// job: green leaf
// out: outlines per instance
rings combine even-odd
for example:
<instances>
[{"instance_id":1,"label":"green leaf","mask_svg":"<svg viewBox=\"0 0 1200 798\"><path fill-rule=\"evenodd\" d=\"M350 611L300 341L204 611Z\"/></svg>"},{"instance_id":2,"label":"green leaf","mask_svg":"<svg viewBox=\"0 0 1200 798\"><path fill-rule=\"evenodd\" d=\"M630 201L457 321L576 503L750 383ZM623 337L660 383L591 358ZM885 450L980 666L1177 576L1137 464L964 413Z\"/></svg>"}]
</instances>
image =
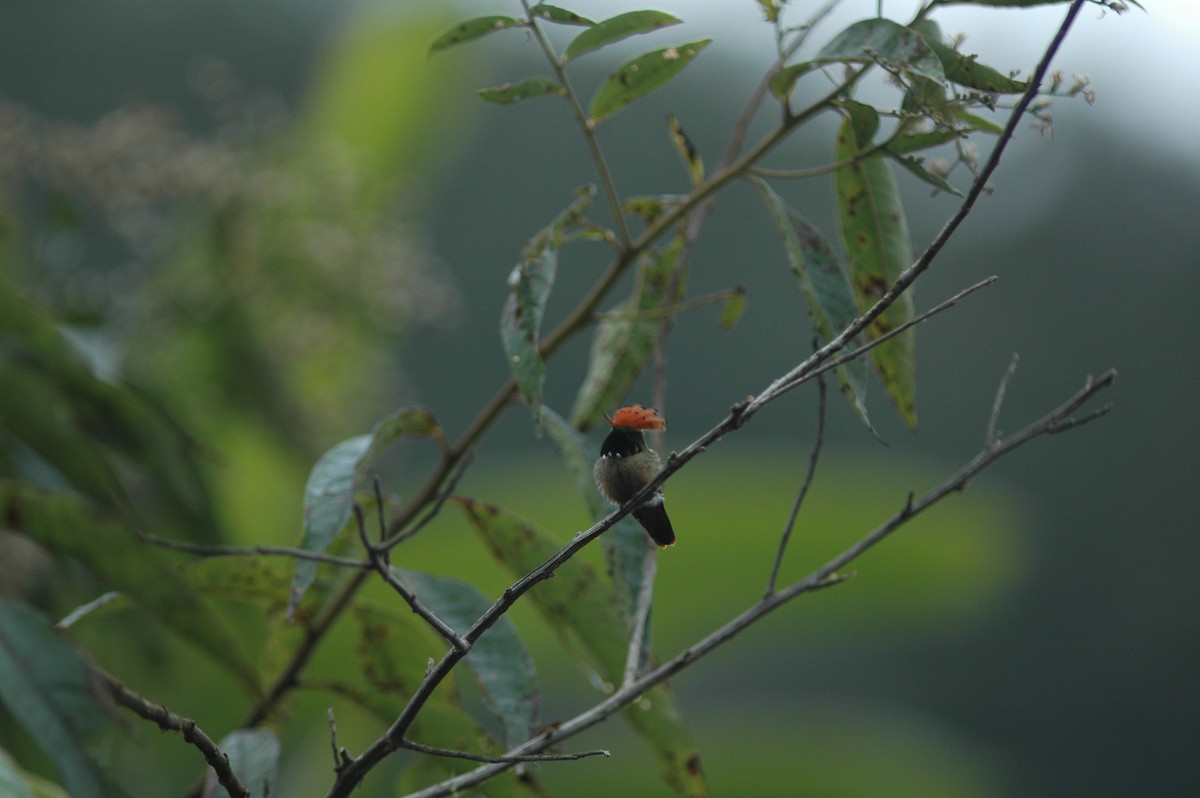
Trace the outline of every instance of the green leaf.
<instances>
[{"instance_id":1,"label":"green leaf","mask_svg":"<svg viewBox=\"0 0 1200 798\"><path fill-rule=\"evenodd\" d=\"M680 204L686 199L686 195L661 195L657 196L637 196L626 199L622 205L622 212L629 214L634 214L640 218L647 224L652 224L666 211Z\"/></svg>"},{"instance_id":2,"label":"green leaf","mask_svg":"<svg viewBox=\"0 0 1200 798\"><path fill-rule=\"evenodd\" d=\"M664 318L659 312L676 303L684 291L684 276L674 279L675 265L683 243L677 237L667 250L651 251L642 259L633 296L615 307L597 326L592 343L588 371L577 395L570 417L572 426L583 431L590 429L605 413L616 405L641 373L653 352L655 338Z\"/></svg>"},{"instance_id":3,"label":"green leaf","mask_svg":"<svg viewBox=\"0 0 1200 798\"><path fill-rule=\"evenodd\" d=\"M593 26L595 22L574 12L555 6L544 3L540 3L530 9L531 15L561 24L580 26Z\"/></svg>"},{"instance_id":4,"label":"green leaf","mask_svg":"<svg viewBox=\"0 0 1200 798\"><path fill-rule=\"evenodd\" d=\"M594 94L589 111L589 122L593 125L663 85L685 68L712 40L704 39L695 42L648 52L624 63L606 78Z\"/></svg>"},{"instance_id":5,"label":"green leaf","mask_svg":"<svg viewBox=\"0 0 1200 798\"><path fill-rule=\"evenodd\" d=\"M0 794L9 798L33 798L33 794L30 790L30 786L25 776L7 752L0 747Z\"/></svg>"},{"instance_id":6,"label":"green leaf","mask_svg":"<svg viewBox=\"0 0 1200 798\"><path fill-rule=\"evenodd\" d=\"M532 588L527 597L564 641L577 643L601 678L611 685L619 684L623 677L628 641L625 618L613 587L600 579L595 569L577 557L560 565L553 578ZM663 779L680 795L706 796L708 791L694 742L680 718L672 694L664 684L648 690L643 699L624 710L624 716L655 753ZM496 507L466 499L455 499L491 551L516 576L526 574L555 554L560 547L537 527Z\"/></svg>"},{"instance_id":7,"label":"green leaf","mask_svg":"<svg viewBox=\"0 0 1200 798\"><path fill-rule=\"evenodd\" d=\"M961 197L965 196L961 191L945 180L929 172L923 165L923 158L910 156L908 157L897 155L891 152L889 147L888 154L893 156L893 160L907 170L923 181L942 191Z\"/></svg>"},{"instance_id":8,"label":"green leaf","mask_svg":"<svg viewBox=\"0 0 1200 798\"><path fill-rule=\"evenodd\" d=\"M475 18L458 23L445 31L430 45L428 53L432 55L453 46L475 40L500 30L517 27L523 27L524 23L511 17L499 15L492 15Z\"/></svg>"},{"instance_id":9,"label":"green leaf","mask_svg":"<svg viewBox=\"0 0 1200 798\"><path fill-rule=\"evenodd\" d=\"M508 281L510 291L501 314L500 332L507 359L518 389L529 404L539 431L545 368L539 349L540 330L546 304L555 279L558 251L569 228L580 224L595 195L595 187L587 186L577 191L577 198L546 227L541 230L527 243L521 260L510 273Z\"/></svg>"},{"instance_id":10,"label":"green leaf","mask_svg":"<svg viewBox=\"0 0 1200 798\"><path fill-rule=\"evenodd\" d=\"M85 661L74 648L54 633L49 623L31 608L0 598L0 697L10 712L52 762L73 798L105 798L112 794L101 773L86 751L85 738L99 731L108 722L105 714L94 698L94 687Z\"/></svg>"},{"instance_id":11,"label":"green leaf","mask_svg":"<svg viewBox=\"0 0 1200 798\"><path fill-rule=\"evenodd\" d=\"M698 151L674 115L668 115L668 124L670 137L682 160L688 172L694 186L700 185L703 181L705 171L703 161Z\"/></svg>"},{"instance_id":12,"label":"green leaf","mask_svg":"<svg viewBox=\"0 0 1200 798\"><path fill-rule=\"evenodd\" d=\"M921 76L943 84L946 79L941 62L920 33L885 18L877 17L854 23L832 39L818 54L817 61L881 62L887 68Z\"/></svg>"},{"instance_id":13,"label":"green leaf","mask_svg":"<svg viewBox=\"0 0 1200 798\"><path fill-rule=\"evenodd\" d=\"M760 9L763 13L765 21L773 23L778 21L781 9L780 5L774 0L757 0Z\"/></svg>"},{"instance_id":14,"label":"green leaf","mask_svg":"<svg viewBox=\"0 0 1200 798\"><path fill-rule=\"evenodd\" d=\"M727 331L732 329L739 322L747 307L747 299L744 291L740 287L727 298L723 304L719 320L721 328Z\"/></svg>"},{"instance_id":15,"label":"green leaf","mask_svg":"<svg viewBox=\"0 0 1200 798\"><path fill-rule=\"evenodd\" d=\"M955 116L972 127L973 129L992 134L999 135L1003 133L1003 127L988 119L968 112L962 109L958 109L954 111Z\"/></svg>"},{"instance_id":16,"label":"green leaf","mask_svg":"<svg viewBox=\"0 0 1200 798\"><path fill-rule=\"evenodd\" d=\"M239 677L252 694L257 694L259 687L257 673L227 628L209 605L176 571L164 552L138 542L130 530L74 496L40 491L28 484L0 480L0 516L6 519L9 528L34 540L57 556L77 560L100 580L106 588L119 591L151 617L203 650Z\"/></svg>"},{"instance_id":17,"label":"green leaf","mask_svg":"<svg viewBox=\"0 0 1200 798\"><path fill-rule=\"evenodd\" d=\"M605 514L604 508L594 482L592 465L593 459L587 455L584 448L585 440L567 421L547 406L543 406L542 416L546 424L547 431L569 473L573 476L580 494L591 518L598 519Z\"/></svg>"},{"instance_id":18,"label":"green leaf","mask_svg":"<svg viewBox=\"0 0 1200 798\"><path fill-rule=\"evenodd\" d=\"M338 533L350 520L356 490L365 483L372 469L384 452L400 438L412 436L429 436L444 442L444 434L430 411L424 408L414 407L397 410L376 424L371 434L357 436L336 444L322 455L311 470L305 489L304 508L304 531L299 546L302 550L318 553L325 551ZM315 577L318 562L310 560L297 560L288 611L289 617Z\"/></svg>"},{"instance_id":19,"label":"green leaf","mask_svg":"<svg viewBox=\"0 0 1200 798\"><path fill-rule=\"evenodd\" d=\"M564 61L568 61L587 53L637 34L647 33L668 26L679 24L681 20L667 13L649 10L624 13L600 22L581 33L568 45L563 57Z\"/></svg>"},{"instance_id":20,"label":"green leaf","mask_svg":"<svg viewBox=\"0 0 1200 798\"><path fill-rule=\"evenodd\" d=\"M835 172L835 189L841 238L850 264L851 282L859 309L864 311L875 304L912 260L912 246L904 212L894 178L883 155L879 153L839 169ZM910 329L871 351L872 360L891 399L908 425L916 428L915 392L915 336ZM875 339L911 319L914 313L912 289L903 294L867 328L868 337ZM839 161L851 158L862 149L849 118L845 118L838 132L835 159Z\"/></svg>"},{"instance_id":21,"label":"green leaf","mask_svg":"<svg viewBox=\"0 0 1200 798\"><path fill-rule=\"evenodd\" d=\"M917 151L934 147L965 137L965 131L940 129L933 131L902 136L891 140L887 145L887 149L891 154L902 155Z\"/></svg>"},{"instance_id":22,"label":"green leaf","mask_svg":"<svg viewBox=\"0 0 1200 798\"><path fill-rule=\"evenodd\" d=\"M228 758L231 767L240 780L250 791L250 798L270 798L274 796L278 778L278 761L280 754L280 743L274 732L266 729L237 729L222 739L218 747ZM214 792L219 786L214 772L210 768L207 775L208 789ZM228 795L222 788L221 794Z\"/></svg>"},{"instance_id":23,"label":"green leaf","mask_svg":"<svg viewBox=\"0 0 1200 798\"><path fill-rule=\"evenodd\" d=\"M878 111L872 106L851 100L838 101L838 106L842 108L852 127L855 137L861 149L870 145L880 125L880 119Z\"/></svg>"},{"instance_id":24,"label":"green leaf","mask_svg":"<svg viewBox=\"0 0 1200 798\"><path fill-rule=\"evenodd\" d=\"M821 62L815 61L808 61L786 66L771 79L770 88L773 94L779 98L786 100L791 94L798 79L807 73L821 66Z\"/></svg>"},{"instance_id":25,"label":"green leaf","mask_svg":"<svg viewBox=\"0 0 1200 798\"><path fill-rule=\"evenodd\" d=\"M783 244L792 273L798 278L815 331L822 342L829 342L854 321L859 313L849 280L829 242L819 231L792 208L763 180L753 177L752 182L760 193ZM873 435L879 436L870 421L866 404L866 366L861 358L837 368L840 390L858 417Z\"/></svg>"},{"instance_id":26,"label":"green leaf","mask_svg":"<svg viewBox=\"0 0 1200 798\"><path fill-rule=\"evenodd\" d=\"M479 89L476 94L484 101L500 104L514 104L525 100L552 95L565 95L565 89L560 83L548 77L534 76L515 84L507 83L499 87Z\"/></svg>"},{"instance_id":27,"label":"green leaf","mask_svg":"<svg viewBox=\"0 0 1200 798\"><path fill-rule=\"evenodd\" d=\"M510 748L529 739L537 722L539 691L534 662L509 617L502 617L475 642L465 660L476 676L487 700L502 722L505 746ZM464 633L494 604L475 587L461 580L392 568L393 572L404 582L411 586L422 602L460 634Z\"/></svg>"},{"instance_id":28,"label":"green leaf","mask_svg":"<svg viewBox=\"0 0 1200 798\"><path fill-rule=\"evenodd\" d=\"M1005 75L988 66L978 63L974 55L964 55L948 45L944 44L939 27L935 21L927 19L916 23L913 27L922 34L926 42L941 61L947 80L962 86L990 93L1021 93L1025 91L1028 84Z\"/></svg>"}]
</instances>

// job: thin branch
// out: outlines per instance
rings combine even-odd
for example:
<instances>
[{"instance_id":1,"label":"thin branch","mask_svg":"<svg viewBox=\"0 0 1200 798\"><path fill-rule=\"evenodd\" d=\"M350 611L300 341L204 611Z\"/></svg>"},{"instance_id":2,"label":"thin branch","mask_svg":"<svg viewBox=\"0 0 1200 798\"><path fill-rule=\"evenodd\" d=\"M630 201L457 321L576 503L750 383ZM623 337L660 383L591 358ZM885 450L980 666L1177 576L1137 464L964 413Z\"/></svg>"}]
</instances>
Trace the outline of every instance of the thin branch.
<instances>
[{"instance_id":1,"label":"thin branch","mask_svg":"<svg viewBox=\"0 0 1200 798\"><path fill-rule=\"evenodd\" d=\"M422 753L438 756L496 764L502 763L511 764L526 762L557 761L573 761L596 756L611 757L611 752L604 749L599 749L575 753L563 754L543 754L490 756L463 751L435 747L422 744L405 738L400 742L401 747Z\"/></svg>"},{"instance_id":2,"label":"thin branch","mask_svg":"<svg viewBox=\"0 0 1200 798\"><path fill-rule=\"evenodd\" d=\"M358 569L371 569L370 563L355 559L341 557L289 547L269 546L252 546L248 547L227 545L205 545L171 540L143 533L139 539L152 545L196 555L205 558L235 556L281 556Z\"/></svg>"},{"instance_id":3,"label":"thin branch","mask_svg":"<svg viewBox=\"0 0 1200 798\"><path fill-rule=\"evenodd\" d=\"M818 374L818 422L815 440L810 454L808 468L803 481L798 491L781 537L765 594L768 598L775 591L778 577L790 537L793 531L797 516L815 476L817 466L824 439L827 390L824 377Z\"/></svg>"},{"instance_id":4,"label":"thin branch","mask_svg":"<svg viewBox=\"0 0 1200 798\"><path fill-rule=\"evenodd\" d=\"M399 534L381 540L378 549L382 552L388 552L397 545L413 537L423 529L437 517L446 502L455 491L459 482L471 460L470 452L459 458L446 484L436 497L433 504L423 517L410 528Z\"/></svg>"},{"instance_id":5,"label":"thin branch","mask_svg":"<svg viewBox=\"0 0 1200 798\"><path fill-rule=\"evenodd\" d=\"M994 399L986 430L984 443L985 447L993 446L998 442L997 427L998 421L1008 385L1015 372L1019 362L1019 355L1014 353L1006 370L998 386Z\"/></svg>"},{"instance_id":6,"label":"thin branch","mask_svg":"<svg viewBox=\"0 0 1200 798\"><path fill-rule=\"evenodd\" d=\"M215 772L218 782L227 790L229 795L244 798L250 796L250 791L239 779L233 771L226 754L221 751L216 744L193 720L176 714L163 705L152 703L127 687L110 674L95 666L91 666L91 670L107 692L117 704L130 710L144 719L153 722L162 730L180 732L184 740L198 749L207 763Z\"/></svg>"},{"instance_id":7,"label":"thin branch","mask_svg":"<svg viewBox=\"0 0 1200 798\"><path fill-rule=\"evenodd\" d=\"M604 720L640 698L647 690L661 683L735 637L766 615L799 596L841 583L854 576L853 572L841 572L846 566L915 517L948 496L961 491L979 474L1002 457L1041 435L1052 433L1100 391L1110 387L1116 379L1116 372L1110 370L1094 381L1089 379L1081 390L1043 417L992 447L983 449L958 471L916 501L910 497L896 514L835 557L805 577L781 590L772 593L665 663L620 688L607 698L586 711L510 751L509 755L522 755L536 752L557 744ZM483 782L510 766L507 762L486 765L411 794L406 798L436 798L457 793Z\"/></svg>"},{"instance_id":8,"label":"thin branch","mask_svg":"<svg viewBox=\"0 0 1200 798\"><path fill-rule=\"evenodd\" d=\"M643 564L639 589L633 616L633 624L627 654L622 684L628 684L636 678L643 662L643 652L645 648L646 631L652 606L653 590L657 567L657 552L648 539L643 548Z\"/></svg>"},{"instance_id":9,"label":"thin branch","mask_svg":"<svg viewBox=\"0 0 1200 798\"><path fill-rule=\"evenodd\" d=\"M76 608L61 619L54 627L59 630L66 630L83 618L113 601L121 597L121 593L117 591L109 591L102 594L95 599Z\"/></svg>"},{"instance_id":10,"label":"thin branch","mask_svg":"<svg viewBox=\"0 0 1200 798\"><path fill-rule=\"evenodd\" d=\"M594 314L594 318L601 320L639 320L670 317L722 301L745 293L744 287L738 286L733 288L725 289L688 300L674 305L635 311L602 312Z\"/></svg>"}]
</instances>

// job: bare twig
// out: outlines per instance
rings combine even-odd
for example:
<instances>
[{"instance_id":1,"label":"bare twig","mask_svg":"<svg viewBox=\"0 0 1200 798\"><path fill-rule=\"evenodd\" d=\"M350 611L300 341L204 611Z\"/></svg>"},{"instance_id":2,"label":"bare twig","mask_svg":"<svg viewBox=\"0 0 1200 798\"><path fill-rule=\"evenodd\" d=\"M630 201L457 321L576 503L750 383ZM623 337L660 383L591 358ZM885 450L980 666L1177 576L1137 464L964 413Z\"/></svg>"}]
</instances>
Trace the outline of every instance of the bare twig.
<instances>
[{"instance_id":1,"label":"bare twig","mask_svg":"<svg viewBox=\"0 0 1200 798\"><path fill-rule=\"evenodd\" d=\"M401 533L382 540L378 548L382 552L388 552L397 545L413 537L423 529L437 517L447 500L454 492L471 459L469 452L459 458L443 489L439 491L432 505L422 518Z\"/></svg>"},{"instance_id":2,"label":"bare twig","mask_svg":"<svg viewBox=\"0 0 1200 798\"><path fill-rule=\"evenodd\" d=\"M141 717L156 724L161 730L180 732L186 742L197 748L216 775L218 782L227 790L229 795L243 798L250 795L250 791L234 773L227 757L210 737L191 719L178 715L162 705L152 703L127 687L110 674L95 666L91 666L92 671L107 693L118 704L130 710Z\"/></svg>"},{"instance_id":3,"label":"bare twig","mask_svg":"<svg viewBox=\"0 0 1200 798\"><path fill-rule=\"evenodd\" d=\"M823 444L826 414L826 384L822 376L818 374L818 421L816 435L810 455L808 467L803 481L798 491L781 536L774 563L770 574L765 596L772 594L775 590L786 549L800 509L815 476L816 469Z\"/></svg>"},{"instance_id":4,"label":"bare twig","mask_svg":"<svg viewBox=\"0 0 1200 798\"><path fill-rule=\"evenodd\" d=\"M289 547L269 546L244 546L195 544L181 541L175 541L143 533L139 538L149 544L206 558L238 556L280 556L329 564L358 569L371 569L370 563L355 559L341 557Z\"/></svg>"},{"instance_id":5,"label":"bare twig","mask_svg":"<svg viewBox=\"0 0 1200 798\"><path fill-rule=\"evenodd\" d=\"M801 595L838 584L852 577L854 572L842 573L842 569L913 518L948 496L963 490L972 479L1002 457L1039 436L1052 433L1070 420L1071 415L1099 392L1111 386L1116 378L1116 372L1109 370L1094 381L1089 378L1083 388L1045 416L991 447L986 447L955 473L917 500L910 495L903 506L896 514L835 557L802 579L770 594L707 636L663 664L620 688L600 703L510 751L508 755L525 755L555 745L604 720L629 705L651 688L669 678L730 640L768 614ZM486 780L510 766L504 762L485 765L412 794L406 798L436 798L457 793Z\"/></svg>"},{"instance_id":6,"label":"bare twig","mask_svg":"<svg viewBox=\"0 0 1200 798\"><path fill-rule=\"evenodd\" d=\"M435 747L422 744L405 738L401 743L401 747L422 753L438 756L496 764L513 764L525 762L558 761L573 761L596 756L611 757L611 751L600 749L581 752L564 754L538 754L491 756L456 750Z\"/></svg>"},{"instance_id":7,"label":"bare twig","mask_svg":"<svg viewBox=\"0 0 1200 798\"><path fill-rule=\"evenodd\" d=\"M998 421L1008 385L1019 363L1019 354L1014 353L1006 370L998 386L993 403L992 409L988 420L984 443L985 447L993 446L998 442L997 427Z\"/></svg>"},{"instance_id":8,"label":"bare twig","mask_svg":"<svg viewBox=\"0 0 1200 798\"><path fill-rule=\"evenodd\" d=\"M59 630L66 630L83 618L113 601L121 597L121 593L117 591L107 591L91 601L77 607L61 619L54 627Z\"/></svg>"},{"instance_id":9,"label":"bare twig","mask_svg":"<svg viewBox=\"0 0 1200 798\"><path fill-rule=\"evenodd\" d=\"M633 624L627 654L622 684L630 683L635 679L642 665L642 656L645 649L646 630L652 606L654 581L656 576L657 558L657 550L647 539L643 548L643 558L641 579L633 617Z\"/></svg>"}]
</instances>

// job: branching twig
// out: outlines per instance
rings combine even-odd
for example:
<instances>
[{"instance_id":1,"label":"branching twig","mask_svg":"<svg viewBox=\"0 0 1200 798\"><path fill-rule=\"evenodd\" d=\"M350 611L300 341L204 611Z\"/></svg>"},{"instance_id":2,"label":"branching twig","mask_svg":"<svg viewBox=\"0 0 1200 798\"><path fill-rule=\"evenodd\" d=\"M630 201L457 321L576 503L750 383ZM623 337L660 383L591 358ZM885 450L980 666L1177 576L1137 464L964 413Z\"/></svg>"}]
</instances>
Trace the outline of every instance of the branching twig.
<instances>
[{"instance_id":1,"label":"branching twig","mask_svg":"<svg viewBox=\"0 0 1200 798\"><path fill-rule=\"evenodd\" d=\"M985 448L998 444L997 424L1008 385L1019 363L1019 355L1014 353L997 389L987 424L984 443Z\"/></svg>"},{"instance_id":2,"label":"branching twig","mask_svg":"<svg viewBox=\"0 0 1200 798\"><path fill-rule=\"evenodd\" d=\"M206 558L236 556L281 556L358 569L369 569L373 566L368 562L289 547L269 546L255 546L209 545L175 541L143 533L139 538L145 542L157 546L187 553Z\"/></svg>"},{"instance_id":3,"label":"branching twig","mask_svg":"<svg viewBox=\"0 0 1200 798\"><path fill-rule=\"evenodd\" d=\"M1112 385L1117 372L1110 370L1094 381L1089 377L1083 388L1045 416L991 447L986 447L958 471L916 501L910 495L900 511L847 549L802 579L781 590L773 592L709 635L663 664L622 687L590 709L510 751L508 755L526 755L559 743L613 715L633 702L646 692L730 640L768 614L798 596L840 583L853 576L853 572L840 573L846 566L913 518L951 494L961 491L978 474L1015 449L1044 434L1051 434L1070 422L1072 414L1098 393ZM407 798L436 798L457 793L486 780L510 766L504 762L486 765L411 794Z\"/></svg>"},{"instance_id":4,"label":"branching twig","mask_svg":"<svg viewBox=\"0 0 1200 798\"><path fill-rule=\"evenodd\" d=\"M491 756L456 750L435 747L422 744L405 738L399 745L403 748L431 755L496 764L513 764L525 762L556 761L573 761L596 756L611 757L611 751L600 749L568 754L538 754Z\"/></svg>"},{"instance_id":5,"label":"branching twig","mask_svg":"<svg viewBox=\"0 0 1200 798\"><path fill-rule=\"evenodd\" d=\"M184 740L198 749L208 764L213 769L220 784L227 790L229 795L238 798L244 798L250 796L250 791L234 773L227 757L210 737L191 719L178 715L162 705L153 703L131 690L111 675L97 667L92 666L92 671L114 701L143 718L156 724L161 730L181 732Z\"/></svg>"},{"instance_id":6,"label":"branching twig","mask_svg":"<svg viewBox=\"0 0 1200 798\"><path fill-rule=\"evenodd\" d=\"M818 374L818 421L816 435L810 455L807 472L797 494L781 537L764 596L769 596L775 591L778 575L781 568L785 552L800 509L814 478L824 438L826 411L826 384L822 376Z\"/></svg>"}]
</instances>

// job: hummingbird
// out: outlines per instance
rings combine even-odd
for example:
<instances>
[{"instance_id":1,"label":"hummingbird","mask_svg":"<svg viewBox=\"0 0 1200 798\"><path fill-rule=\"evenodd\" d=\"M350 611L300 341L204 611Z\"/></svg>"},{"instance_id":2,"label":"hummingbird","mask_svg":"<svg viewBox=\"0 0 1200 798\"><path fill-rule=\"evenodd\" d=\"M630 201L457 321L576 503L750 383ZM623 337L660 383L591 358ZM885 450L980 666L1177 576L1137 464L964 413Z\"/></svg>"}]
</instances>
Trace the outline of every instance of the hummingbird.
<instances>
[{"instance_id":1,"label":"hummingbird","mask_svg":"<svg viewBox=\"0 0 1200 798\"><path fill-rule=\"evenodd\" d=\"M600 457L594 467L594 478L601 493L612 502L622 505L629 501L651 481L663 467L660 456L646 445L642 430L664 430L667 422L653 409L639 404L618 409L612 417L604 414L612 429L602 444ZM663 493L658 491L631 512L659 547L675 546L675 533L665 510Z\"/></svg>"}]
</instances>

